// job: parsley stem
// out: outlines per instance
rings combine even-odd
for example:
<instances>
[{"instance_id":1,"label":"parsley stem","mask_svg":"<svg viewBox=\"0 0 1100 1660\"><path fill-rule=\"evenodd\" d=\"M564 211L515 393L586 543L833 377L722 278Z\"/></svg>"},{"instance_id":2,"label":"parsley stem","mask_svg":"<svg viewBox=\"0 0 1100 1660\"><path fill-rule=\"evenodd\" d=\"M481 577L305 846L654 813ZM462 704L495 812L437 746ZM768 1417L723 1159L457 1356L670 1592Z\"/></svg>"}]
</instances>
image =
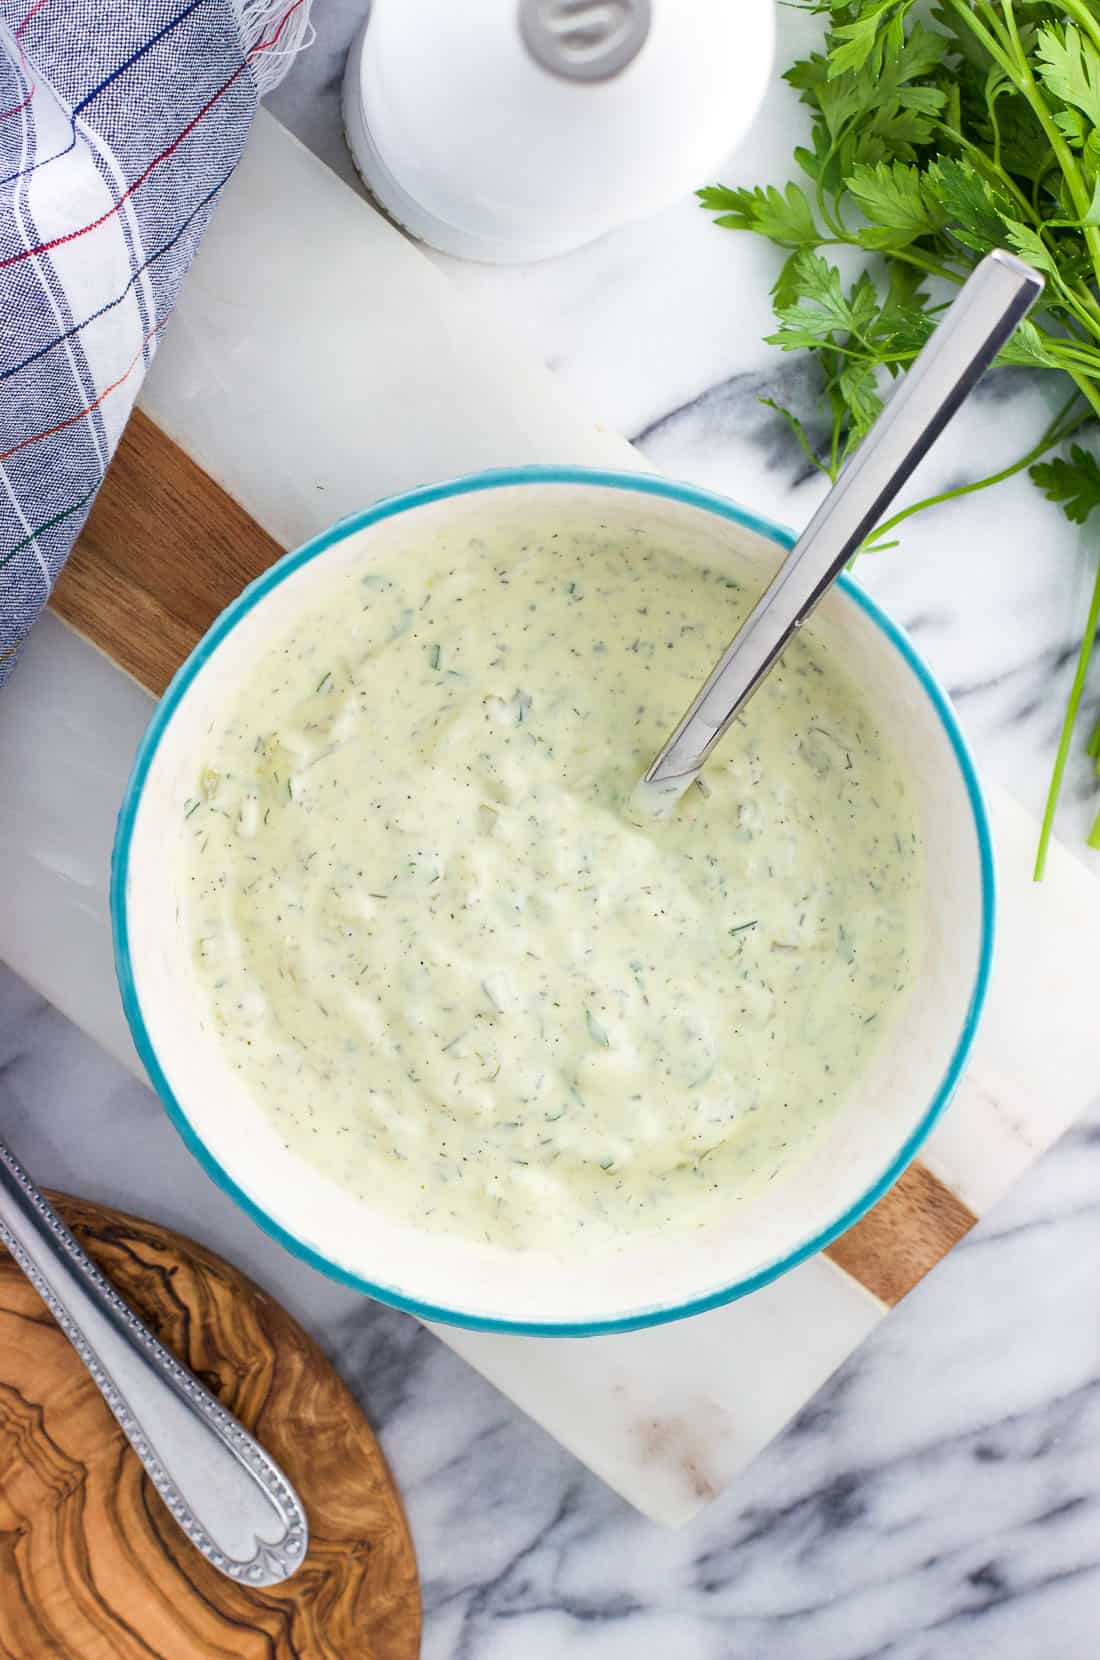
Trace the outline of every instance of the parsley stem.
<instances>
[{"instance_id":1,"label":"parsley stem","mask_svg":"<svg viewBox=\"0 0 1100 1660\"><path fill-rule=\"evenodd\" d=\"M1012 59L1004 50L1002 41L977 17L971 7L971 0L946 0L946 2L961 20L981 42L994 60L1015 85L1017 80Z\"/></svg>"},{"instance_id":2,"label":"parsley stem","mask_svg":"<svg viewBox=\"0 0 1100 1660\"><path fill-rule=\"evenodd\" d=\"M1098 325L1100 325L1100 303L1090 288L1084 282L1079 282L1075 286L1081 302L1088 309L1090 316L1090 325L1094 334L1098 332Z\"/></svg>"},{"instance_id":3,"label":"parsley stem","mask_svg":"<svg viewBox=\"0 0 1100 1660\"><path fill-rule=\"evenodd\" d=\"M956 286L962 286L967 277L928 258L918 255L910 248L890 249L890 258L913 266ZM852 245L859 246L858 242L853 238Z\"/></svg>"},{"instance_id":4,"label":"parsley stem","mask_svg":"<svg viewBox=\"0 0 1100 1660\"><path fill-rule=\"evenodd\" d=\"M1100 625L1100 559L1098 561L1088 616L1077 658L1044 811L1034 871L1034 881L1040 881L1043 877L1057 807L1073 734L1085 686L1089 664Z\"/></svg>"},{"instance_id":5,"label":"parsley stem","mask_svg":"<svg viewBox=\"0 0 1100 1660\"><path fill-rule=\"evenodd\" d=\"M926 509L948 501L961 498L1002 482L1026 469L1051 448L1093 419L1092 411L1083 411L1073 420L1063 425L1066 416L1078 401L1076 392L1063 407L1033 447L1024 455L998 472L981 479L944 491L903 508L876 528L872 539L875 544L881 536L888 534L907 519Z\"/></svg>"},{"instance_id":6,"label":"parsley stem","mask_svg":"<svg viewBox=\"0 0 1100 1660\"><path fill-rule=\"evenodd\" d=\"M1100 353L1095 346L1067 337L1044 333L1042 337L1044 346L1054 355L1071 361L1078 367L1100 373Z\"/></svg>"},{"instance_id":7,"label":"parsley stem","mask_svg":"<svg viewBox=\"0 0 1100 1660\"><path fill-rule=\"evenodd\" d=\"M807 459L815 469L828 476L828 469L825 464L815 453L809 441L802 423L793 413L771 398L761 398L757 401L771 409L785 421Z\"/></svg>"},{"instance_id":8,"label":"parsley stem","mask_svg":"<svg viewBox=\"0 0 1100 1660\"><path fill-rule=\"evenodd\" d=\"M964 275L923 255L916 253L910 248L890 248L889 259L910 265L955 286L962 286L969 272ZM859 250L863 247L857 235L845 234L822 239L814 245L819 248L839 246L847 246Z\"/></svg>"},{"instance_id":9,"label":"parsley stem","mask_svg":"<svg viewBox=\"0 0 1100 1660\"><path fill-rule=\"evenodd\" d=\"M1020 40L1013 8L1013 0L1002 0L1006 23L1017 58L1017 66L1012 78L1034 113L1058 162L1079 218L1085 222L1090 211L1091 197L1075 157L1058 125L1048 104L1033 75L1028 57ZM1100 283L1100 226L1084 224L1083 232L1096 280Z\"/></svg>"},{"instance_id":10,"label":"parsley stem","mask_svg":"<svg viewBox=\"0 0 1100 1660\"><path fill-rule=\"evenodd\" d=\"M838 462L842 420L843 416L841 409L834 408L828 474L834 484L838 473Z\"/></svg>"},{"instance_id":11,"label":"parsley stem","mask_svg":"<svg viewBox=\"0 0 1100 1660\"><path fill-rule=\"evenodd\" d=\"M1080 370L1065 365L1064 371L1074 383L1089 403L1097 417L1100 418L1100 393L1087 376Z\"/></svg>"},{"instance_id":12,"label":"parsley stem","mask_svg":"<svg viewBox=\"0 0 1100 1660\"><path fill-rule=\"evenodd\" d=\"M847 230L839 218L839 201L837 205L837 217L831 213L826 201L824 179L827 168L834 156L835 144L830 147L828 156L819 171L816 183L816 201L822 220L837 240L845 242L850 240Z\"/></svg>"},{"instance_id":13,"label":"parsley stem","mask_svg":"<svg viewBox=\"0 0 1100 1660\"><path fill-rule=\"evenodd\" d=\"M1100 333L1100 312L1097 308L1095 299L1083 283L1069 284L1058 271L1047 273L1065 304L1080 324L1095 339ZM1083 349L1094 349L1086 342L1082 342Z\"/></svg>"}]
</instances>

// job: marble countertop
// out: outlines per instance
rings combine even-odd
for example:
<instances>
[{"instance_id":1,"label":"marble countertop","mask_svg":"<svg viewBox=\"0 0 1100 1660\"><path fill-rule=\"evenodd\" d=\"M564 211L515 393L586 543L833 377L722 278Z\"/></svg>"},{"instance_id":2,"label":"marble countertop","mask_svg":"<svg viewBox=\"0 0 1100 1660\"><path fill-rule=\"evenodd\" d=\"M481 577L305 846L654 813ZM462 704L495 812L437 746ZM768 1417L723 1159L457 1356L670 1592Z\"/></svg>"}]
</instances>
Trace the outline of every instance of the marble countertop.
<instances>
[{"instance_id":1,"label":"marble countertop","mask_svg":"<svg viewBox=\"0 0 1100 1660\"><path fill-rule=\"evenodd\" d=\"M379 1431L405 1497L418 1550L425 1598L424 1660L605 1660L667 1654L681 1660L965 1660L1085 1660L1093 1655L1100 1584L1100 1332L1095 1271L1100 1254L1100 1052L1097 1105L872 1336L731 1491L686 1528L669 1534L645 1522L413 1320L305 1277L291 1280L287 1303L297 1312L312 1298L311 1321ZM776 389L804 396L800 366L765 347L770 249L732 258L733 242L688 203L542 267L503 269L435 262L529 344L608 426L632 436L655 467L721 489L790 524L807 519L820 487L757 398ZM1038 810L1084 602L1090 551L1024 481L917 523L866 579L910 630L952 691L982 764ZM207 1239L229 1230L230 1202L181 1161L173 1132L132 1077L6 971L0 969L0 1121L40 1181L185 1219ZM319 38L269 107L349 180L337 115L340 67L365 0L326 0L315 9ZM1043 420L1045 389L1020 375L993 380L916 487L962 478L980 450L983 468L1014 457ZM780 86L729 175L731 182L783 179L796 113ZM1081 757L1070 776L1060 831L1075 846L1090 815L1090 775ZM126 1157L108 1183L92 1148L107 1126ZM807 20L781 13L781 56L791 58Z\"/></svg>"}]
</instances>

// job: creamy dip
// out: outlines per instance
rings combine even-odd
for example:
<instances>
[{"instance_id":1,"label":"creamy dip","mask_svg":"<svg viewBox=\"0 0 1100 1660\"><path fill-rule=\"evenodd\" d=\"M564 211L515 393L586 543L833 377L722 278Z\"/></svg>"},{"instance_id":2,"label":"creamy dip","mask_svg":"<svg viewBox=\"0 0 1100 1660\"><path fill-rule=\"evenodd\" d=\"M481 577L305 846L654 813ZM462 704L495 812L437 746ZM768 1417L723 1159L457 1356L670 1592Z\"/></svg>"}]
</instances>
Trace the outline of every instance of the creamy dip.
<instances>
[{"instance_id":1,"label":"creamy dip","mask_svg":"<svg viewBox=\"0 0 1100 1660\"><path fill-rule=\"evenodd\" d=\"M507 1244L555 1247L657 1227L704 1224L767 1178L823 1126L860 1073L906 990L916 951L923 867L910 791L861 696L826 646L801 635L669 821L638 821L629 803L635 783L748 609L750 597L727 571L691 564L669 549L566 532L540 540L454 540L317 584L314 606L278 641L211 731L192 795L183 803L185 915L203 998L229 1059L290 1148L369 1202L406 1221Z\"/></svg>"}]
</instances>

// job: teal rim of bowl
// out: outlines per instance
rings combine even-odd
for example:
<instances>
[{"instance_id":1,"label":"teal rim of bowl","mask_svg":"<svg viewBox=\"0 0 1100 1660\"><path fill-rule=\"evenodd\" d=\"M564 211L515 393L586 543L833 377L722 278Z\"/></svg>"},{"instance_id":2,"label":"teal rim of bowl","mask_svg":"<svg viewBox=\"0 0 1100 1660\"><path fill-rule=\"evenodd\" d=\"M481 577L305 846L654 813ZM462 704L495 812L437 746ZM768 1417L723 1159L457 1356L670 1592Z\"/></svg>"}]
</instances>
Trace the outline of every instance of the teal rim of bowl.
<instances>
[{"instance_id":1,"label":"teal rim of bowl","mask_svg":"<svg viewBox=\"0 0 1100 1660\"><path fill-rule=\"evenodd\" d=\"M291 573L354 533L414 508L491 489L540 484L609 488L666 499L706 511L789 549L795 539L789 531L706 490L643 473L607 471L571 466L529 466L485 471L384 499L364 511L346 518L273 565L223 611L178 670L156 708L140 743L119 814L111 866L110 903L116 971L126 1017L139 1055L175 1129L203 1169L263 1230L311 1267L386 1304L427 1320L471 1329L539 1336L579 1337L604 1335L668 1323L727 1304L759 1289L822 1250L880 1200L906 1168L953 1095L971 1049L987 991L994 949L995 881L991 833L975 765L947 695L905 634L857 584L842 574L837 584L895 647L923 689L938 716L960 770L972 812L979 854L982 894L981 940L976 974L965 1020L947 1069L926 1111L880 1177L831 1224L755 1274L684 1303L652 1307L622 1316L580 1322L511 1319L479 1315L423 1302L337 1265L287 1231L244 1192L205 1147L167 1081L147 1032L135 985L130 950L126 896L132 832L145 781L165 728L198 672L241 619Z\"/></svg>"}]
</instances>

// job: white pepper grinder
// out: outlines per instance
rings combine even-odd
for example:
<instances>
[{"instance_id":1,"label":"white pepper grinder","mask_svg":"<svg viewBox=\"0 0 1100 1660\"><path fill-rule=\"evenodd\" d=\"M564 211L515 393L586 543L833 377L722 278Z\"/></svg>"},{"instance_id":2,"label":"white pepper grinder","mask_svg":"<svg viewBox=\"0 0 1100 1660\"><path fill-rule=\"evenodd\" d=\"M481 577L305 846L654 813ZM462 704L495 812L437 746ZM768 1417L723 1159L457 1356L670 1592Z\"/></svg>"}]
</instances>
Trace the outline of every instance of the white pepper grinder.
<instances>
[{"instance_id":1,"label":"white pepper grinder","mask_svg":"<svg viewBox=\"0 0 1100 1660\"><path fill-rule=\"evenodd\" d=\"M774 0L375 0L350 53L344 81L344 121L350 149L368 189L387 213L414 236L450 254L494 262L538 260L579 246L617 226L656 212L712 177L752 122L765 92L774 52Z\"/></svg>"}]
</instances>

